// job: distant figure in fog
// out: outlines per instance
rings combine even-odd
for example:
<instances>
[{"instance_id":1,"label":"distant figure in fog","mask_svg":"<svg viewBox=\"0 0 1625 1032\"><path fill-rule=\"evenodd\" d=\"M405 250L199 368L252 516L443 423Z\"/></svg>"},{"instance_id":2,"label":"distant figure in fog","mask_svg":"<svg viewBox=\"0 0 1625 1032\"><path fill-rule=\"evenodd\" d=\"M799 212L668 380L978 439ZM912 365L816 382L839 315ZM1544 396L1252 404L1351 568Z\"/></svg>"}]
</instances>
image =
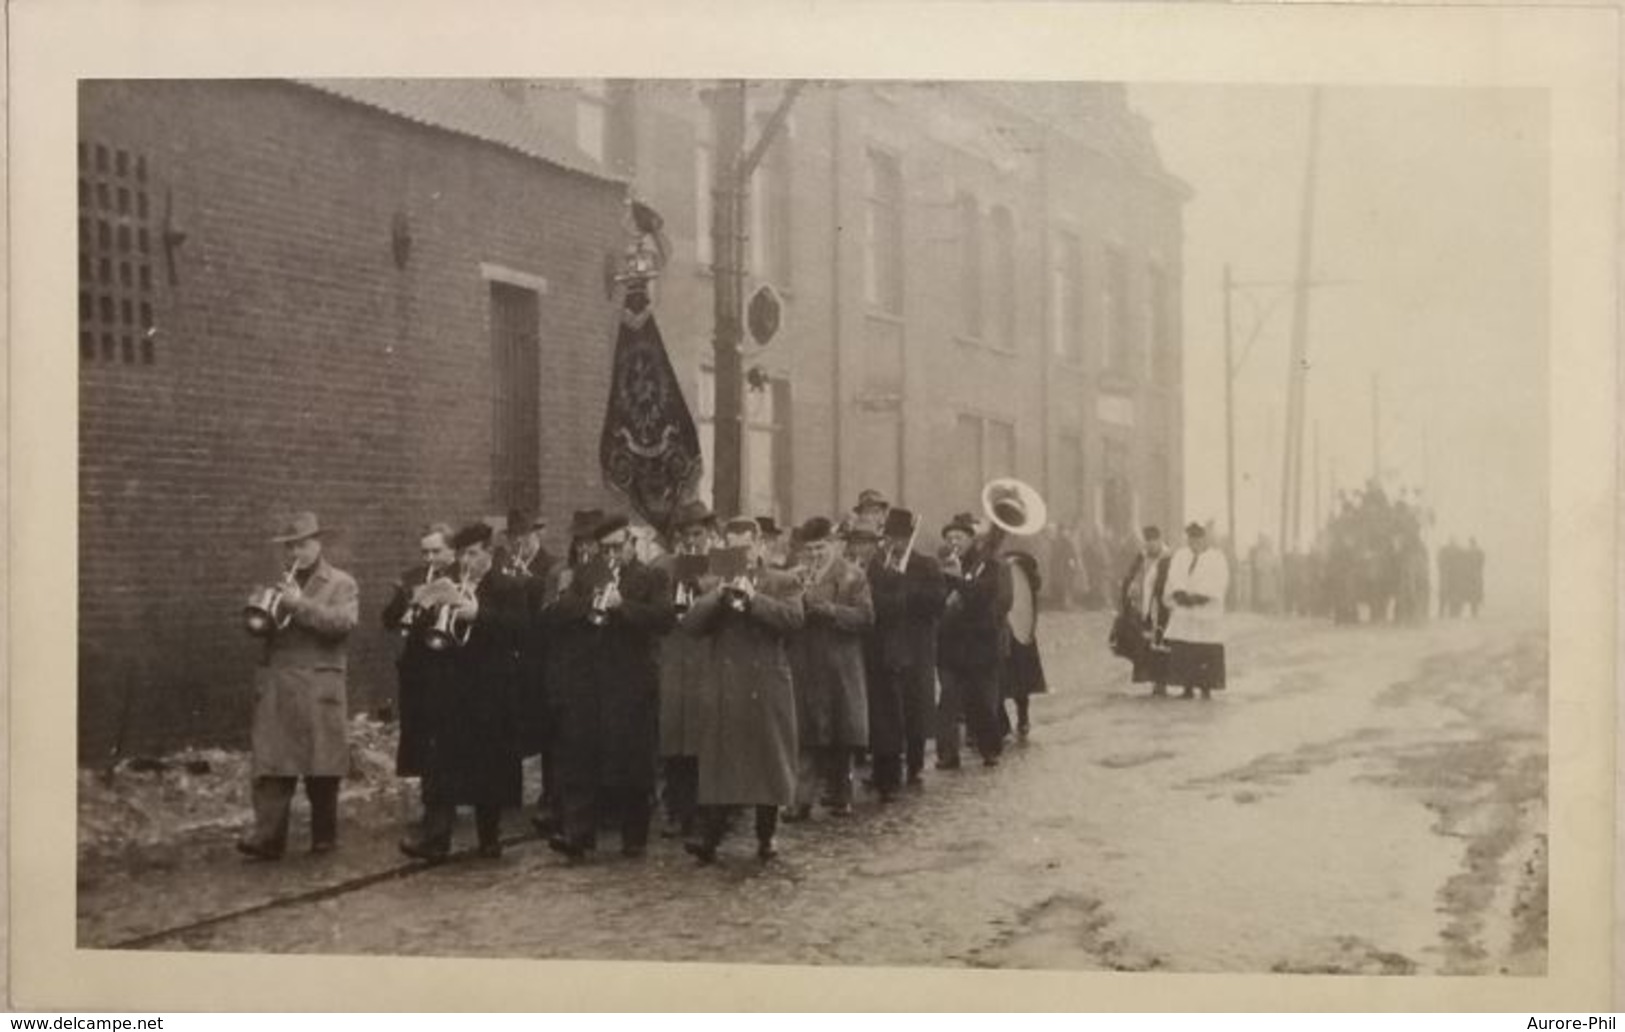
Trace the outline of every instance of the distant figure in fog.
<instances>
[{"instance_id":1,"label":"distant figure in fog","mask_svg":"<svg viewBox=\"0 0 1625 1032\"><path fill-rule=\"evenodd\" d=\"M1212 691L1226 688L1225 652L1223 642L1223 626L1229 575L1228 565L1221 551L1210 547L1204 526L1193 522L1186 527L1187 545L1172 556L1163 597L1171 612L1165 636L1169 646L1167 682L1183 687L1183 698L1191 698L1199 690L1203 699L1210 699Z\"/></svg>"},{"instance_id":2,"label":"distant figure in fog","mask_svg":"<svg viewBox=\"0 0 1625 1032\"><path fill-rule=\"evenodd\" d=\"M1474 537L1470 537L1462 564L1464 571L1465 602L1474 618L1478 617L1484 601L1484 574L1485 554Z\"/></svg>"}]
</instances>

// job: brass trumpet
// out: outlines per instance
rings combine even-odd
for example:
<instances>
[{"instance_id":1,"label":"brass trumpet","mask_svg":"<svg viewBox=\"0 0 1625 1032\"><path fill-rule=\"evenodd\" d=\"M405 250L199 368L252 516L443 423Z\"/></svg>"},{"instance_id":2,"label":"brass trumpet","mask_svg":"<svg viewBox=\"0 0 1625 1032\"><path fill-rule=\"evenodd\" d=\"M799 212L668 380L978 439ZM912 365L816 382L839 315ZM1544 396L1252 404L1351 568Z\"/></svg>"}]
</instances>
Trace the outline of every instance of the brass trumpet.
<instances>
[{"instance_id":1,"label":"brass trumpet","mask_svg":"<svg viewBox=\"0 0 1625 1032\"><path fill-rule=\"evenodd\" d=\"M401 637L408 637L417 623L422 617L425 610L415 602L409 602L397 625L397 630ZM433 582L438 571L436 567L428 566L422 586L426 586Z\"/></svg>"},{"instance_id":2,"label":"brass trumpet","mask_svg":"<svg viewBox=\"0 0 1625 1032\"><path fill-rule=\"evenodd\" d=\"M282 604L285 593L294 583L296 563L290 563L280 583L258 589L251 595L243 610L245 630L252 636L267 638L288 627L291 621L291 612L283 611Z\"/></svg>"},{"instance_id":3,"label":"brass trumpet","mask_svg":"<svg viewBox=\"0 0 1625 1032\"><path fill-rule=\"evenodd\" d=\"M425 646L431 651L443 652L466 645L473 627L456 613L459 607L474 600L474 593L466 576L458 586L458 598L455 602L441 603L433 608L434 620L424 639Z\"/></svg>"}]
</instances>

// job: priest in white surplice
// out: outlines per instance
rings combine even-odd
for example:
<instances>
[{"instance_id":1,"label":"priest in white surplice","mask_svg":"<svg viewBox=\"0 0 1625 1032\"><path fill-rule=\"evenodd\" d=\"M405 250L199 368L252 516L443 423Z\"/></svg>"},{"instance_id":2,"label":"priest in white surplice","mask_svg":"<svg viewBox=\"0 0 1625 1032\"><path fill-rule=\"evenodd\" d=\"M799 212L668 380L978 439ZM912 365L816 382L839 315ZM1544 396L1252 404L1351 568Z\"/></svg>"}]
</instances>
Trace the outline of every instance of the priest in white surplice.
<instances>
[{"instance_id":1,"label":"priest in white surplice","mask_svg":"<svg viewBox=\"0 0 1625 1032\"><path fill-rule=\"evenodd\" d=\"M1224 690L1226 683L1223 629L1229 570L1224 554L1209 545L1205 528L1196 522L1186 526L1187 546L1178 550L1171 559L1163 597L1171 612L1164 638L1169 647L1166 676L1169 684L1182 686L1184 699L1199 690L1203 699L1210 699L1212 690Z\"/></svg>"}]
</instances>

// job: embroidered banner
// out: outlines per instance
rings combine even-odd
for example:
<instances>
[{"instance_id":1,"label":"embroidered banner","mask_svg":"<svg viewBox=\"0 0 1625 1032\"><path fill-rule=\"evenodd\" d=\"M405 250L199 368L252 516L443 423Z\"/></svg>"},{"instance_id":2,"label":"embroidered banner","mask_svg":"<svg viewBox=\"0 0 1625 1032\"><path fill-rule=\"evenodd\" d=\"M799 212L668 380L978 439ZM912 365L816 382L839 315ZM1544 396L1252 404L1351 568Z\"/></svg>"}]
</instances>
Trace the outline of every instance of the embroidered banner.
<instances>
[{"instance_id":1,"label":"embroidered banner","mask_svg":"<svg viewBox=\"0 0 1625 1032\"><path fill-rule=\"evenodd\" d=\"M664 531L674 510L681 502L694 496L703 468L697 431L650 306L638 313L623 310L616 343L610 391L600 445L600 459L606 483L626 496L633 509L653 526Z\"/></svg>"}]
</instances>

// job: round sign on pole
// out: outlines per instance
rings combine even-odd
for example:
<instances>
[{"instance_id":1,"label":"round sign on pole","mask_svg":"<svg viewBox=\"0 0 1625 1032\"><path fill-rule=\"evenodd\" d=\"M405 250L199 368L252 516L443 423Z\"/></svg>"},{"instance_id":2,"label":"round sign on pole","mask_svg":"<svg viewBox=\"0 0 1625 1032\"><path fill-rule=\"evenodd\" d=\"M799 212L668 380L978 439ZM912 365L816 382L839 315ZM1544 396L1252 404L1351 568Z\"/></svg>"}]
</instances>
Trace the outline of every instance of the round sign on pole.
<instances>
[{"instance_id":1,"label":"round sign on pole","mask_svg":"<svg viewBox=\"0 0 1625 1032\"><path fill-rule=\"evenodd\" d=\"M782 302L777 292L769 285L763 284L752 294L747 306L747 324L752 337L758 345L767 345L780 328L782 315Z\"/></svg>"}]
</instances>

